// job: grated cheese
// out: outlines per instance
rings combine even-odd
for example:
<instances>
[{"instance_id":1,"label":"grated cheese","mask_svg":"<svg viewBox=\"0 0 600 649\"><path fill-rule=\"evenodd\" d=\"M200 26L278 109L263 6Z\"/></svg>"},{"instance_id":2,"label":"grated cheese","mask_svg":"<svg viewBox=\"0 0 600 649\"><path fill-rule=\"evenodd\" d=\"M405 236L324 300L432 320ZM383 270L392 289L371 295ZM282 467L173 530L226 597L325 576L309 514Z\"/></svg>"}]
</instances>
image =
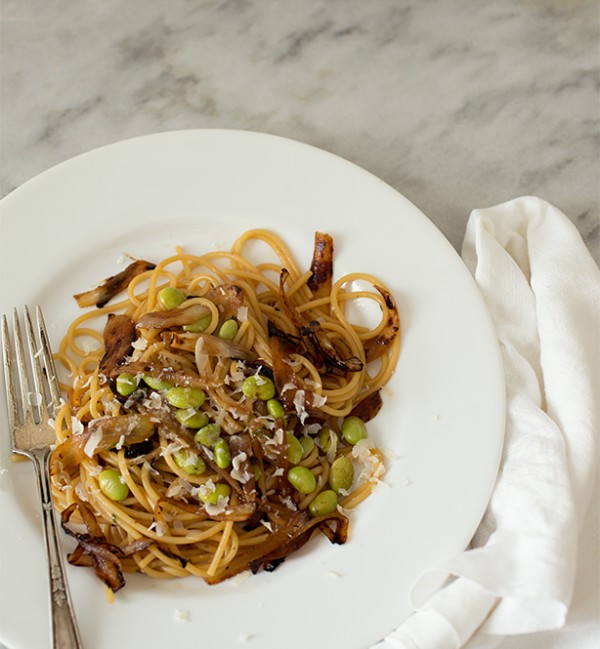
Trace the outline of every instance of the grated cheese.
<instances>
[{"instance_id":1,"label":"grated cheese","mask_svg":"<svg viewBox=\"0 0 600 649\"><path fill-rule=\"evenodd\" d=\"M71 430L73 435L81 434L84 430L84 426L82 422L74 416L72 416L71 419Z\"/></svg>"},{"instance_id":2,"label":"grated cheese","mask_svg":"<svg viewBox=\"0 0 600 649\"><path fill-rule=\"evenodd\" d=\"M101 429L95 429L91 434L84 447L84 452L89 458L93 457L94 453L102 438L102 433Z\"/></svg>"},{"instance_id":3,"label":"grated cheese","mask_svg":"<svg viewBox=\"0 0 600 649\"><path fill-rule=\"evenodd\" d=\"M247 459L247 454L244 452L242 452L232 459L232 469L230 473L231 477L232 477L242 483L246 483L252 477L252 473L246 468L243 470L240 468Z\"/></svg>"},{"instance_id":4,"label":"grated cheese","mask_svg":"<svg viewBox=\"0 0 600 649\"><path fill-rule=\"evenodd\" d=\"M174 613L174 616L176 620L181 621L188 621L189 617L189 612L188 610L180 609L176 609Z\"/></svg>"},{"instance_id":5,"label":"grated cheese","mask_svg":"<svg viewBox=\"0 0 600 649\"><path fill-rule=\"evenodd\" d=\"M229 496L219 496L216 504L205 503L205 509L210 516L215 516L225 512L229 501Z\"/></svg>"}]
</instances>

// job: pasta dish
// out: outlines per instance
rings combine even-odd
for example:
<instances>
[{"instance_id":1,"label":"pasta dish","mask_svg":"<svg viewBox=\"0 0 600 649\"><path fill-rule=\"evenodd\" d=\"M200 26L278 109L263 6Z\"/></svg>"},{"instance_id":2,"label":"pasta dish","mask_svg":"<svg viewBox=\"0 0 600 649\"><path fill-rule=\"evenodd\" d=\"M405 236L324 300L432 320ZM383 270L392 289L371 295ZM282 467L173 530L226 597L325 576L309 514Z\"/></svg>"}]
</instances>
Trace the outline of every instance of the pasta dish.
<instances>
[{"instance_id":1,"label":"pasta dish","mask_svg":"<svg viewBox=\"0 0 600 649\"><path fill-rule=\"evenodd\" d=\"M389 290L376 278L358 271L333 279L333 237L316 232L311 266L303 271L283 241L273 232L258 229L244 232L227 252L214 250L198 256L182 248L158 263L134 259L125 270L74 298L85 311L72 322L55 357L69 372L69 383L62 386L68 396L55 416L56 446L51 458L53 496L65 531L78 542L68 559L72 564L92 567L113 593L125 585L124 572L141 572L157 579L194 575L213 585L244 571L272 570L319 531L338 545L348 540L348 512L370 494L384 472L383 455L368 435L367 424L382 407L381 389L393 373L400 350L400 323L396 304ZM353 306L366 303L377 305L378 321L373 327L352 320Z\"/></svg>"}]
</instances>

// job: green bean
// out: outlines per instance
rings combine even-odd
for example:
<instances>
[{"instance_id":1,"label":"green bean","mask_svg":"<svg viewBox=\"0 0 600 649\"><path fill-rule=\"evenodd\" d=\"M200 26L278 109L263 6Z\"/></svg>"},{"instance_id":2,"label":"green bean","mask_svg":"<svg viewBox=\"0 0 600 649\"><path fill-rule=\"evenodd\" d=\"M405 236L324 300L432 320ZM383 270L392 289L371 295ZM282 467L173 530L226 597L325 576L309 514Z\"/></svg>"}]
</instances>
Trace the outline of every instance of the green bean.
<instances>
[{"instance_id":1,"label":"green bean","mask_svg":"<svg viewBox=\"0 0 600 649\"><path fill-rule=\"evenodd\" d=\"M227 468L231 462L231 455L229 446L226 440L221 438L216 441L213 451L214 451L214 457L216 465L220 468L223 469Z\"/></svg>"},{"instance_id":2,"label":"green bean","mask_svg":"<svg viewBox=\"0 0 600 649\"><path fill-rule=\"evenodd\" d=\"M129 396L137 389L139 381L133 374L129 373L122 373L117 376L116 382L116 389L119 394L123 396Z\"/></svg>"},{"instance_id":3,"label":"green bean","mask_svg":"<svg viewBox=\"0 0 600 649\"><path fill-rule=\"evenodd\" d=\"M298 491L303 494L310 494L316 489L316 479L313 473L307 467L299 466L295 466L288 470L287 478L291 485Z\"/></svg>"},{"instance_id":4,"label":"green bean","mask_svg":"<svg viewBox=\"0 0 600 649\"><path fill-rule=\"evenodd\" d=\"M215 423L209 423L201 428L194 436L194 441L207 447L213 448L218 440L220 435L221 429L219 425Z\"/></svg>"},{"instance_id":5,"label":"green bean","mask_svg":"<svg viewBox=\"0 0 600 649\"><path fill-rule=\"evenodd\" d=\"M173 384L171 382L157 378L149 376L143 376L144 382L151 388L158 391L164 391L169 389L173 387Z\"/></svg>"},{"instance_id":6,"label":"green bean","mask_svg":"<svg viewBox=\"0 0 600 649\"><path fill-rule=\"evenodd\" d=\"M129 488L122 478L121 474L117 471L113 469L105 469L98 476L99 485L102 492L109 498L114 501L122 501L126 499L129 494Z\"/></svg>"},{"instance_id":7,"label":"green bean","mask_svg":"<svg viewBox=\"0 0 600 649\"><path fill-rule=\"evenodd\" d=\"M167 287L160 290L158 294L158 299L160 303L165 309L169 310L177 308L187 300L187 296L180 290L173 287Z\"/></svg>"},{"instance_id":8,"label":"green bean","mask_svg":"<svg viewBox=\"0 0 600 649\"><path fill-rule=\"evenodd\" d=\"M292 433L288 432L286 435L288 446L288 460L291 465L295 465L299 463L302 459L303 455L303 448L299 440Z\"/></svg>"},{"instance_id":9,"label":"green bean","mask_svg":"<svg viewBox=\"0 0 600 649\"><path fill-rule=\"evenodd\" d=\"M204 332L210 325L212 321L212 315L208 315L187 325L183 325L182 329L187 332L198 333Z\"/></svg>"},{"instance_id":10,"label":"green bean","mask_svg":"<svg viewBox=\"0 0 600 649\"><path fill-rule=\"evenodd\" d=\"M237 321L233 319L229 319L222 324L220 328L218 333L218 337L227 340L233 340L237 334L239 329L239 326Z\"/></svg>"},{"instance_id":11,"label":"green bean","mask_svg":"<svg viewBox=\"0 0 600 649\"><path fill-rule=\"evenodd\" d=\"M332 490L324 490L317 495L311 502L309 505L310 514L315 517L329 514L334 512L337 508L338 500L336 492Z\"/></svg>"},{"instance_id":12,"label":"green bean","mask_svg":"<svg viewBox=\"0 0 600 649\"><path fill-rule=\"evenodd\" d=\"M183 409L196 408L202 406L206 398L206 394L202 389L177 386L171 388L166 392L165 397L173 406Z\"/></svg>"},{"instance_id":13,"label":"green bean","mask_svg":"<svg viewBox=\"0 0 600 649\"><path fill-rule=\"evenodd\" d=\"M349 444L353 445L362 439L367 438L367 430L364 422L359 417L351 416L344 420L341 426L341 431L344 438Z\"/></svg>"},{"instance_id":14,"label":"green bean","mask_svg":"<svg viewBox=\"0 0 600 649\"><path fill-rule=\"evenodd\" d=\"M218 502L219 498L228 498L231 493L231 487L225 483L218 483L214 485L214 490L210 491L206 489L199 488L198 492L198 496L201 501L207 504L216 505Z\"/></svg>"},{"instance_id":15,"label":"green bean","mask_svg":"<svg viewBox=\"0 0 600 649\"><path fill-rule=\"evenodd\" d=\"M274 398L270 398L272 399L267 400L266 404L267 410L270 415L275 418L283 418L285 413L283 406L279 400Z\"/></svg>"},{"instance_id":16,"label":"green bean","mask_svg":"<svg viewBox=\"0 0 600 649\"><path fill-rule=\"evenodd\" d=\"M188 428L197 429L207 425L209 420L208 415L204 412L200 412L193 409L178 409L175 413L176 419L184 426Z\"/></svg>"},{"instance_id":17,"label":"green bean","mask_svg":"<svg viewBox=\"0 0 600 649\"><path fill-rule=\"evenodd\" d=\"M329 483L332 489L337 493L341 489L347 490L351 488L354 477L354 468L351 459L346 456L341 456L336 459L331 466L329 478Z\"/></svg>"},{"instance_id":18,"label":"green bean","mask_svg":"<svg viewBox=\"0 0 600 649\"><path fill-rule=\"evenodd\" d=\"M196 475L204 473L207 467L203 459L188 449L182 449L174 453L173 457L175 462L181 469L187 473Z\"/></svg>"},{"instance_id":19,"label":"green bean","mask_svg":"<svg viewBox=\"0 0 600 649\"><path fill-rule=\"evenodd\" d=\"M309 455L312 451L314 447L314 440L309 436L305 435L300 438L300 442L303 449L303 453L302 457L303 459Z\"/></svg>"},{"instance_id":20,"label":"green bean","mask_svg":"<svg viewBox=\"0 0 600 649\"><path fill-rule=\"evenodd\" d=\"M242 386L242 393L248 398L258 397L260 400L267 401L272 400L276 393L274 382L269 378L261 375L257 376L253 375L244 379Z\"/></svg>"}]
</instances>

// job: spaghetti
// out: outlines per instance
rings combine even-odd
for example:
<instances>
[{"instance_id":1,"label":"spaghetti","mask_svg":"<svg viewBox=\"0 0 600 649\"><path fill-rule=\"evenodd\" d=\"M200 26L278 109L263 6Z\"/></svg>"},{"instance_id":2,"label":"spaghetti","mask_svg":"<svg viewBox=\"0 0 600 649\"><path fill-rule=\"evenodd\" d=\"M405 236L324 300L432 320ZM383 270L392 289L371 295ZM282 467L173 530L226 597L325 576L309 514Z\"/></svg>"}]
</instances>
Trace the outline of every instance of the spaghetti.
<instances>
[{"instance_id":1,"label":"spaghetti","mask_svg":"<svg viewBox=\"0 0 600 649\"><path fill-rule=\"evenodd\" d=\"M99 577L115 592L124 585L123 573L137 571L159 579L196 574L212 585L245 570L271 570L319 530L335 543L345 543L348 531L347 511L368 496L384 471L382 455L367 436L365 424L381 407L380 390L393 373L399 353L399 318L392 295L374 276L355 272L333 281L333 239L317 232L311 268L303 273L283 241L270 231L256 229L242 234L228 251L213 251L198 257L178 247L175 254L157 264L138 261L94 290L74 297L84 306L97 305L72 322L56 356L72 376L67 399L55 418L57 445L51 460L54 502L62 514L63 529L79 542L69 562L94 567ZM374 328L351 322L351 303L374 300L382 315ZM258 264L250 260L257 247L263 250ZM126 298L112 301L118 291L126 291Z\"/></svg>"}]
</instances>

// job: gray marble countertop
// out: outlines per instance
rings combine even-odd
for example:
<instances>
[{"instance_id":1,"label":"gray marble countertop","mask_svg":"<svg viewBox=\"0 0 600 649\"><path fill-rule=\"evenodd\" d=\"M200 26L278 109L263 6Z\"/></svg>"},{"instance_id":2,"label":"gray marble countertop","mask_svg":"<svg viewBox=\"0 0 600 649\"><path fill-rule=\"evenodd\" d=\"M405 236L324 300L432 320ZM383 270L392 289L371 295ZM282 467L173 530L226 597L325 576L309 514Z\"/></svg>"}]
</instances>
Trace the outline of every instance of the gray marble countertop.
<instances>
[{"instance_id":1,"label":"gray marble countertop","mask_svg":"<svg viewBox=\"0 0 600 649\"><path fill-rule=\"evenodd\" d=\"M458 249L470 211L525 194L537 195L553 203L573 220L598 262L599 258L598 145L598 8L596 0L574 0L570 2L458 0L419 2L412 0L345 1L313 0L292 3L279 0L147 1L2 0L1 39L0 192L2 196L53 164L103 144L151 132L185 128L241 128L278 134L319 146L349 159L391 184L424 211Z\"/></svg>"},{"instance_id":2,"label":"gray marble countertop","mask_svg":"<svg viewBox=\"0 0 600 649\"><path fill-rule=\"evenodd\" d=\"M459 250L470 211L523 195L537 195L554 204L573 221L596 260L600 262L598 62L598 0L545 1L541 0L373 0L306 0L294 3L277 0L170 0L166 2L103 0L2 0L0 18L0 198L54 164L101 145L152 132L190 128L234 128L261 131L304 141L345 157L389 183L419 207ZM547 633L542 642L520 638L502 645L513 648L572 646ZM597 589L575 592L580 601L598 598ZM582 615L590 618L589 605Z\"/></svg>"}]
</instances>

